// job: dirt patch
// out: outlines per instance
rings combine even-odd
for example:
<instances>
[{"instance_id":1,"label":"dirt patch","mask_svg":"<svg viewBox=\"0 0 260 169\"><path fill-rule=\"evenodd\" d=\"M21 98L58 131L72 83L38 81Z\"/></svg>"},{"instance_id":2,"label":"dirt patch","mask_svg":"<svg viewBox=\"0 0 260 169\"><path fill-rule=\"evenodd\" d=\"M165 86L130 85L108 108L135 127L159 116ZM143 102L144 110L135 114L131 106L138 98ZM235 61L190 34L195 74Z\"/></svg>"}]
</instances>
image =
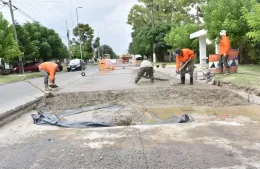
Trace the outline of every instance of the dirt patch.
<instances>
[{"instance_id":1,"label":"dirt patch","mask_svg":"<svg viewBox=\"0 0 260 169\"><path fill-rule=\"evenodd\" d=\"M69 110L75 110L84 109L89 106L108 105L115 106L109 108L87 111L81 114L73 116L69 119L97 122L103 122L119 126L123 126L139 124L160 124L171 123L175 115L180 116L184 114L199 113L198 109L194 109L191 107L217 108L230 106L249 105L248 101L237 94L221 88L207 88L184 86L176 86L174 87L151 88L133 89L135 90L108 91L85 92L77 93L70 93L58 94L51 98L44 98L37 108L49 113L61 114ZM175 107L177 106L181 106L183 107L178 111L172 108L170 113L160 108L165 107ZM182 108L188 105L187 110Z\"/></svg>"},{"instance_id":2,"label":"dirt patch","mask_svg":"<svg viewBox=\"0 0 260 169\"><path fill-rule=\"evenodd\" d=\"M149 88L129 90L119 91L98 91L92 92L70 93L59 94L52 98L44 98L42 102L38 106L38 108L44 108L45 110L58 112L64 110L88 106L103 104L108 104L122 106L140 106L147 107L159 105L191 105L213 107L233 106L240 105L245 105L249 104L247 100L236 94L224 89L218 88L211 89L209 88L188 88L188 86L174 86L176 87L156 88Z\"/></svg>"}]
</instances>

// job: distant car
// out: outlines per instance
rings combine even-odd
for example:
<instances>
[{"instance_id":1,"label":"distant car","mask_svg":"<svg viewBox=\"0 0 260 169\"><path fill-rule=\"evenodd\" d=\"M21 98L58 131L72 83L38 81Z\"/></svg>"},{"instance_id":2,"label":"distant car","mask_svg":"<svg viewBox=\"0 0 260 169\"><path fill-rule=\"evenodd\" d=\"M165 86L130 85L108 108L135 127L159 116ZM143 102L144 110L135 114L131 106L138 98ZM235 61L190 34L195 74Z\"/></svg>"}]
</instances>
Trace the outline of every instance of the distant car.
<instances>
[{"instance_id":1,"label":"distant car","mask_svg":"<svg viewBox=\"0 0 260 169\"><path fill-rule=\"evenodd\" d=\"M85 70L85 66L84 62L80 59L74 59L70 61L67 66L67 70L68 72L72 71L76 71L79 70L77 71L84 70Z\"/></svg>"},{"instance_id":2,"label":"distant car","mask_svg":"<svg viewBox=\"0 0 260 169\"><path fill-rule=\"evenodd\" d=\"M54 62L54 63L58 64L59 71L62 71L63 69L63 67L60 62L55 60L51 60L50 62Z\"/></svg>"},{"instance_id":3,"label":"distant car","mask_svg":"<svg viewBox=\"0 0 260 169\"><path fill-rule=\"evenodd\" d=\"M28 62L24 64L24 72L38 72L39 70L39 68L40 62ZM19 67L15 67L13 70L14 73L19 73Z\"/></svg>"}]
</instances>

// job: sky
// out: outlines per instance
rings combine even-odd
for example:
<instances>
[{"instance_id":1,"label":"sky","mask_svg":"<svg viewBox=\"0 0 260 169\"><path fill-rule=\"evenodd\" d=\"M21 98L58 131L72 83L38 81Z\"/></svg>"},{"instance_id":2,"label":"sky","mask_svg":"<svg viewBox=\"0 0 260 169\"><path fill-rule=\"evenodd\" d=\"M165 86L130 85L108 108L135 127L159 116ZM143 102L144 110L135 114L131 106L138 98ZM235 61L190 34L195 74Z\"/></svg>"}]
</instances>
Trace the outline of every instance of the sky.
<instances>
[{"instance_id":1,"label":"sky","mask_svg":"<svg viewBox=\"0 0 260 169\"><path fill-rule=\"evenodd\" d=\"M35 20L40 22L42 25L55 30L59 34L63 41L66 45L68 44L66 34L66 19L68 24L68 28L70 31L70 38L72 38L72 29L77 25L77 21L76 8L81 7L83 8L78 9L79 23L89 24L95 31L94 35L101 38L101 44L106 44L112 47L115 52L120 55L126 53L128 46L131 41L131 37L132 27L126 23L128 14L130 10L133 5L138 3L137 0L12 0L13 5L23 11ZM32 20L15 10L14 13L15 21L16 19L19 23L23 23ZM7 6L3 7L0 4L0 12L2 12L5 18L11 23L10 9ZM8 0L2 0L5 1L10 1Z\"/></svg>"}]
</instances>

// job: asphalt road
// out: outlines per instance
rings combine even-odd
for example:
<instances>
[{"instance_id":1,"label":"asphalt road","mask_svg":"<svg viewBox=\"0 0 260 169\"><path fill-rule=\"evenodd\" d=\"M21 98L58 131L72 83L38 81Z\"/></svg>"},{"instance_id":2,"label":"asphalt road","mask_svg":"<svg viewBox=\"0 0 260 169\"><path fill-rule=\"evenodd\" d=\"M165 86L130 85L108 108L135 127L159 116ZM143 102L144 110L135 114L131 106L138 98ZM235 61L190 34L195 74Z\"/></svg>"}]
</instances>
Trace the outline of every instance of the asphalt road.
<instances>
[{"instance_id":1,"label":"asphalt road","mask_svg":"<svg viewBox=\"0 0 260 169\"><path fill-rule=\"evenodd\" d=\"M127 168L132 169L163 169L198 168L202 169L215 168L228 168L232 169L237 168L241 169L248 168L260 168L260 129L259 121L253 121L249 118L239 117L225 121L216 120L208 120L205 115L205 122L197 122L185 124L155 125L150 126L146 125L123 127L119 127L88 129L68 129L46 126L38 126L33 124L30 114L36 112L29 112L29 113L1 128L0 129L0 169L37 169L41 168L52 169L62 169L66 168L71 169L88 168L103 169L123 169ZM152 85L149 80L143 79L137 84L133 83L136 73L134 69L120 69L113 71L99 72L97 67L89 67L86 71L86 76L82 77L79 72L61 73L56 76L57 83L60 87L55 93L103 90L132 89L146 87L153 87L168 86L170 82L156 82ZM13 97L18 97L23 92L28 95L36 90L31 90L31 86L16 84L11 85L15 85L15 89L7 86L0 92L6 92L6 97L1 97L1 102L4 101L7 105ZM43 88L43 78L29 80L34 84ZM158 72L157 76L162 76Z\"/></svg>"}]
</instances>

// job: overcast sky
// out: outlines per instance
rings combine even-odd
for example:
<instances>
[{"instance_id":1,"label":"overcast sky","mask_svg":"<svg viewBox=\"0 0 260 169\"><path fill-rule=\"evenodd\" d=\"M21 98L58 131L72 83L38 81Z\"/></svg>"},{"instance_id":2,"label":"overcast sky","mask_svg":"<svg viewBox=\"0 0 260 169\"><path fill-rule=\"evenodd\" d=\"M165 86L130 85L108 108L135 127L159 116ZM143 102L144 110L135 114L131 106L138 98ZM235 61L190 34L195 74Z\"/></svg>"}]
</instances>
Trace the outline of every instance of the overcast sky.
<instances>
[{"instance_id":1,"label":"overcast sky","mask_svg":"<svg viewBox=\"0 0 260 169\"><path fill-rule=\"evenodd\" d=\"M83 7L82 9L78 9L79 19L79 23L88 23L95 31L95 37L99 36L98 35L98 31L101 39L101 44L107 44L111 46L117 54L121 54L125 53L128 48L128 45L131 40L131 26L126 24L128 14L132 6L137 3L137 0L70 0L49 0L12 0L13 5L25 12L46 27L54 29L60 36L65 44L67 45L66 34L66 19L68 22L68 26L71 32L73 27L75 27L77 23L76 14L76 7ZM16 19L19 23L23 23L27 21L31 21L30 19L19 12L15 10L14 14ZM2 7L0 4L0 10L3 14L6 19L11 23L10 11L8 7Z\"/></svg>"}]
</instances>

